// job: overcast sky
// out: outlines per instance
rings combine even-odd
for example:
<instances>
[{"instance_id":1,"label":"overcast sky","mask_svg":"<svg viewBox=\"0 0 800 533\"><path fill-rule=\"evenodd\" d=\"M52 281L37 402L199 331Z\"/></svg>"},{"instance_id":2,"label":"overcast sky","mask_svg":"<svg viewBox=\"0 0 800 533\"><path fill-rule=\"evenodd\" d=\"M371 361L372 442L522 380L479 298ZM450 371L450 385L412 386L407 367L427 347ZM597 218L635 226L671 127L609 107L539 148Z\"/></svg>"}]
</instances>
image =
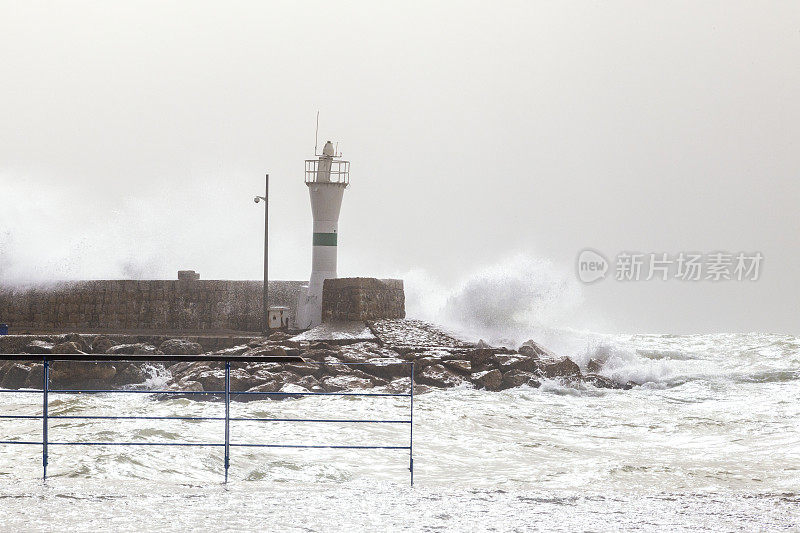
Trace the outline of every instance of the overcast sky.
<instances>
[{"instance_id":1,"label":"overcast sky","mask_svg":"<svg viewBox=\"0 0 800 533\"><path fill-rule=\"evenodd\" d=\"M0 14L0 279L174 278L178 269L196 269L203 278L258 279L261 274L263 207L251 199L263 192L264 172L271 173L271 272L276 279L307 279L310 270L311 218L302 160L313 157L315 114L320 111L320 140L333 139L352 163L351 186L345 194L339 229L339 275L404 276L412 305L440 305L448 298L491 306L522 297L521 310L536 314L559 308L559 324L621 332L800 331L800 247L800 5L796 2L214 2L1 2ZM620 252L761 251L765 259L757 282L621 282L609 279L585 286L575 280L575 256L589 246L612 258Z\"/></svg>"}]
</instances>

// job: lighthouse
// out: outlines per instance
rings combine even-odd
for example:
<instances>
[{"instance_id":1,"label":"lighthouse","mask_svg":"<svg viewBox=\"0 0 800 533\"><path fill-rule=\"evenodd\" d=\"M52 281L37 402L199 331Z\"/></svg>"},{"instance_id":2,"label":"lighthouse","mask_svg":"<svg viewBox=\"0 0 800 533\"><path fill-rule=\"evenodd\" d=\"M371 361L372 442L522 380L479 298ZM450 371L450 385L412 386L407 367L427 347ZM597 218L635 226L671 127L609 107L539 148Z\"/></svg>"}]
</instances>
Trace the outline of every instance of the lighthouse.
<instances>
[{"instance_id":1,"label":"lighthouse","mask_svg":"<svg viewBox=\"0 0 800 533\"><path fill-rule=\"evenodd\" d=\"M338 220L344 191L349 184L349 161L342 160L331 141L326 141L321 154L315 154L318 158L305 161L305 183L309 190L313 220L312 257L312 270L308 285L302 287L298 299L296 326L301 329L310 328L321 324L322 306L322 292L324 279L337 278Z\"/></svg>"}]
</instances>

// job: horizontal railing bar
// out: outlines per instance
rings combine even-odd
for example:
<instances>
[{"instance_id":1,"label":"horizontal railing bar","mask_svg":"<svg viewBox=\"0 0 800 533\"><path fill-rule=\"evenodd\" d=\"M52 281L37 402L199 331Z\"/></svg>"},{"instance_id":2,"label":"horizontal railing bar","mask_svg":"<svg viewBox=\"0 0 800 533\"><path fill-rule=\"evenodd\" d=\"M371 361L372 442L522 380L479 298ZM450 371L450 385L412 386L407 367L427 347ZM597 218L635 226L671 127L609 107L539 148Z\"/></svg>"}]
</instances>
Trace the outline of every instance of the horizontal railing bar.
<instances>
[{"instance_id":1,"label":"horizontal railing bar","mask_svg":"<svg viewBox=\"0 0 800 533\"><path fill-rule=\"evenodd\" d=\"M49 441L47 445L84 446L172 446L195 447L224 447L224 443L186 443L178 442L172 443L166 442L160 443L162 442L57 442Z\"/></svg>"},{"instance_id":2,"label":"horizontal railing bar","mask_svg":"<svg viewBox=\"0 0 800 533\"><path fill-rule=\"evenodd\" d=\"M99 390L89 389L91 390L75 389L48 389L48 393L84 394L103 393L123 393L146 394L155 394L194 395L222 395L226 393L223 391L186 391L164 390L117 390L111 389Z\"/></svg>"},{"instance_id":3,"label":"horizontal railing bar","mask_svg":"<svg viewBox=\"0 0 800 533\"><path fill-rule=\"evenodd\" d=\"M36 393L40 394L44 391L41 389L0 389L0 393Z\"/></svg>"},{"instance_id":4,"label":"horizontal railing bar","mask_svg":"<svg viewBox=\"0 0 800 533\"><path fill-rule=\"evenodd\" d=\"M118 390L112 389L94 390L72 389L49 389L48 393L83 394L116 393L151 394L182 395L224 395L225 391L186 391L164 390L126 390L122 389ZM230 392L231 396L240 395L265 395L288 396L366 396L389 397L410 397L409 393L357 393L335 392L266 392L242 391L240 392ZM21 389L19 390L7 389L0 389L0 392L41 393L44 391L40 390Z\"/></svg>"},{"instance_id":5,"label":"horizontal railing bar","mask_svg":"<svg viewBox=\"0 0 800 533\"><path fill-rule=\"evenodd\" d=\"M49 441L47 445L78 446L170 446L193 447L224 447L225 443L169 443L147 442L59 442ZM230 443L231 447L285 448L318 449L376 449L399 450L409 450L411 446L367 446L345 445L292 445L270 444L248 444ZM0 444L42 445L42 442L26 441L0 441Z\"/></svg>"},{"instance_id":6,"label":"horizontal railing bar","mask_svg":"<svg viewBox=\"0 0 800 533\"><path fill-rule=\"evenodd\" d=\"M111 362L119 361L128 362L146 361L161 362L259 362L267 363L280 362L305 362L300 356L269 356L221 355L209 354L191 355L121 354L44 354L40 355L32 354L0 354L0 360L40 362L46 361Z\"/></svg>"},{"instance_id":7,"label":"horizontal railing bar","mask_svg":"<svg viewBox=\"0 0 800 533\"><path fill-rule=\"evenodd\" d=\"M49 415L48 419L80 419L103 420L174 420L197 421L215 421L224 420L224 417L176 417L140 416L111 416L89 415L85 416L69 415L59 416ZM37 418L42 418L41 416Z\"/></svg>"},{"instance_id":8,"label":"horizontal railing bar","mask_svg":"<svg viewBox=\"0 0 800 533\"><path fill-rule=\"evenodd\" d=\"M356 393L334 392L254 392L246 391L248 392L231 392L231 396L240 395L270 395L293 396L368 396L391 397L409 397L411 394L381 393Z\"/></svg>"},{"instance_id":9,"label":"horizontal railing bar","mask_svg":"<svg viewBox=\"0 0 800 533\"><path fill-rule=\"evenodd\" d=\"M363 446L341 445L291 445L269 444L243 444L231 443L230 447L250 447L273 448L300 448L323 449L380 449L403 450L409 450L411 446Z\"/></svg>"},{"instance_id":10,"label":"horizontal railing bar","mask_svg":"<svg viewBox=\"0 0 800 533\"><path fill-rule=\"evenodd\" d=\"M243 421L266 422L310 422L351 423L411 423L411 420L381 420L359 419L312 419L290 418L230 418L231 421Z\"/></svg>"},{"instance_id":11,"label":"horizontal railing bar","mask_svg":"<svg viewBox=\"0 0 800 533\"><path fill-rule=\"evenodd\" d=\"M157 416L112 416L90 415L83 416L73 415L49 415L48 419L103 420L172 420L195 421L216 421L225 420L225 417L175 417L165 416L161 417ZM411 420L391 420L369 419L313 419L291 418L254 418L232 417L230 421L276 422L310 422L317 423L321 422L338 423L403 423L410 424ZM43 419L43 416L27 415L0 415L0 419L18 419L39 420Z\"/></svg>"}]
</instances>

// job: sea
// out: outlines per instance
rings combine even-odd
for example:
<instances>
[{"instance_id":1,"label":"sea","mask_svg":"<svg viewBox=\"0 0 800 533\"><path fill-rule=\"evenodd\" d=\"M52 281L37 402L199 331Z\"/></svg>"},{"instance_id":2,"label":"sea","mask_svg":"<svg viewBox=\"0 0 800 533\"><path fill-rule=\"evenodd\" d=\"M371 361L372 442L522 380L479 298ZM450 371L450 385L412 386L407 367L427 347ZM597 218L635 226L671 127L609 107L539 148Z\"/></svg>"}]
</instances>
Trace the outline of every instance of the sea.
<instances>
[{"instance_id":1,"label":"sea","mask_svg":"<svg viewBox=\"0 0 800 533\"><path fill-rule=\"evenodd\" d=\"M232 401L231 418L305 419L313 422L234 420L229 427L232 444L397 446L392 449L282 448L231 447L228 483L224 483L224 447L49 445L48 479L42 480L42 445L0 445L0 531L145 531L227 530L236 531L800 531L800 338L784 335L753 333L701 335L594 335L572 356L584 367L591 358L604 361L601 373L616 380L640 383L631 390L611 390L547 380L539 387L490 392L465 387L414 395L412 425L409 397L309 397L285 400ZM224 441L224 402L133 393L129 394L51 394L49 412L56 416L168 416L217 418L203 421L52 419L48 429L50 442L220 443ZM42 425L40 420L0 419L0 440L41 441ZM21 392L2 394L0 409L3 415L40 415L42 395ZM169 376L155 366L143 387L160 388ZM395 420L391 423L318 422L324 420ZM413 454L414 481L411 485L410 450Z\"/></svg>"}]
</instances>

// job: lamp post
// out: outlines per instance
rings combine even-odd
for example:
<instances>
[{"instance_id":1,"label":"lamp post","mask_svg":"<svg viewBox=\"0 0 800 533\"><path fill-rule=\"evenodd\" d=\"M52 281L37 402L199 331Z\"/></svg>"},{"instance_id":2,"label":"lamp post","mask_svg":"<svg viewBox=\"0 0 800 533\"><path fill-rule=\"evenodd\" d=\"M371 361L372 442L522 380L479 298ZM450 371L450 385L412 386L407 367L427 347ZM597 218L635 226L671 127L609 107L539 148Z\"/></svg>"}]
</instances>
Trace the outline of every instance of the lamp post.
<instances>
[{"instance_id":1,"label":"lamp post","mask_svg":"<svg viewBox=\"0 0 800 533\"><path fill-rule=\"evenodd\" d=\"M264 229L264 266L262 304L263 309L262 326L262 330L265 336L269 336L270 329L268 311L269 308L268 299L268 215L269 211L268 206L269 174L266 174L265 185L265 196L254 196L254 202L258 203L263 199L265 206Z\"/></svg>"}]
</instances>

